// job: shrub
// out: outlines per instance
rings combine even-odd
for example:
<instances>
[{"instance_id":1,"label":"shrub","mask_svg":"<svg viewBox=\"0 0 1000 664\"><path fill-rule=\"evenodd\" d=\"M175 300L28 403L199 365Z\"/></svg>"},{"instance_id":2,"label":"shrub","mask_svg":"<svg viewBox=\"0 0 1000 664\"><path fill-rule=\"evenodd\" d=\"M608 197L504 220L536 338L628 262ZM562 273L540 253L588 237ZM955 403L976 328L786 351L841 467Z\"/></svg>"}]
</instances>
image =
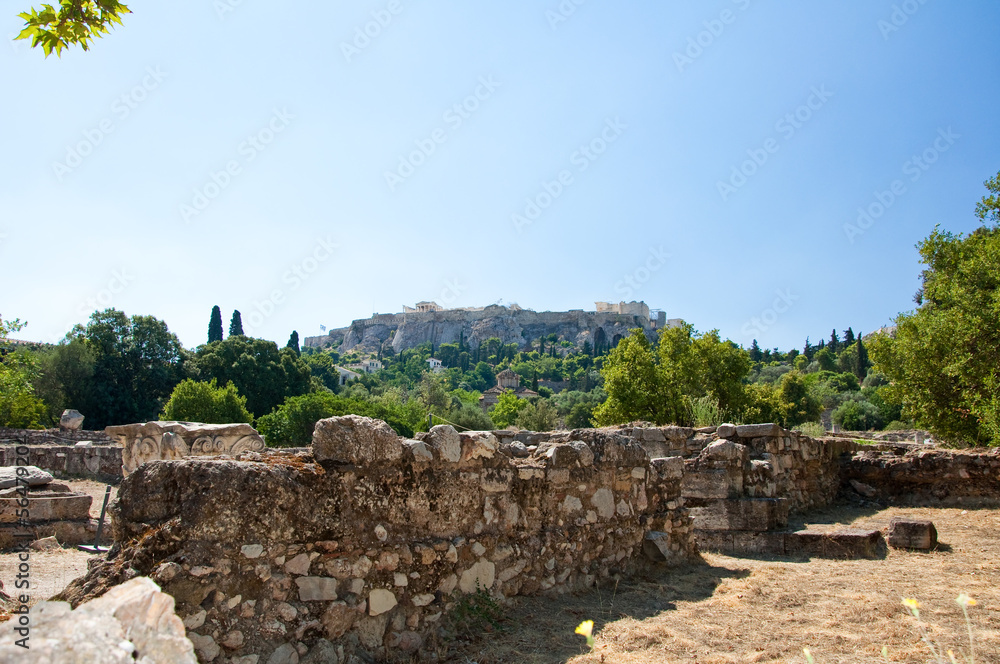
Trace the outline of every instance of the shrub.
<instances>
[{"instance_id":1,"label":"shrub","mask_svg":"<svg viewBox=\"0 0 1000 664\"><path fill-rule=\"evenodd\" d=\"M307 446L311 444L313 431L317 421L330 417L354 414L383 420L400 435L407 437L413 437L413 426L401 417L402 413L388 405L346 398L327 391L321 390L307 394L287 398L284 403L272 412L259 418L257 422L257 428L264 437L267 444L273 447L286 447Z\"/></svg>"},{"instance_id":2,"label":"shrub","mask_svg":"<svg viewBox=\"0 0 1000 664\"><path fill-rule=\"evenodd\" d=\"M215 379L208 382L185 379L176 385L160 417L165 420L198 422L212 424L249 423L253 419L246 407L246 397L240 395L233 383L229 382L223 387L219 387Z\"/></svg>"},{"instance_id":3,"label":"shrub","mask_svg":"<svg viewBox=\"0 0 1000 664\"><path fill-rule=\"evenodd\" d=\"M819 422L808 422L795 427L794 430L798 431L808 436L813 438L825 436L827 432L824 426Z\"/></svg>"},{"instance_id":4,"label":"shrub","mask_svg":"<svg viewBox=\"0 0 1000 664\"><path fill-rule=\"evenodd\" d=\"M879 428L882 423L878 408L866 400L850 400L845 402L832 413L833 422L845 430L858 431L865 431Z\"/></svg>"}]
</instances>

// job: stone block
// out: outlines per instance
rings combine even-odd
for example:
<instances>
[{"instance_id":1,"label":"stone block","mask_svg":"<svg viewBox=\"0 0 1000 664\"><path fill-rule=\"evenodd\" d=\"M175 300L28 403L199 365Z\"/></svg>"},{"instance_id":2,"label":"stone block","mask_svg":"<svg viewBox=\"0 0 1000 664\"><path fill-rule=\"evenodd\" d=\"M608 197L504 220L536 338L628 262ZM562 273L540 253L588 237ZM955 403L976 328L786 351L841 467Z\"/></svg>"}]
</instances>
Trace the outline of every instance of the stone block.
<instances>
[{"instance_id":1,"label":"stone block","mask_svg":"<svg viewBox=\"0 0 1000 664\"><path fill-rule=\"evenodd\" d=\"M786 539L786 554L791 555L799 554L824 558L845 559L871 559L884 557L886 552L886 544L881 532L876 529L842 529L844 530L824 531L801 530L790 534Z\"/></svg>"},{"instance_id":2,"label":"stone block","mask_svg":"<svg viewBox=\"0 0 1000 664\"><path fill-rule=\"evenodd\" d=\"M222 424L210 424L170 421L152 422L110 426L104 430L112 440L120 444L122 449L122 475L127 476L143 463L149 461L179 459L189 456L211 456L224 454L235 457L243 452L261 452L266 448L263 439L251 425L244 423Z\"/></svg>"},{"instance_id":3,"label":"stone block","mask_svg":"<svg viewBox=\"0 0 1000 664\"><path fill-rule=\"evenodd\" d=\"M782 432L781 428L778 424L772 423L762 424L740 425L736 427L736 435L741 438L776 437L780 436Z\"/></svg>"},{"instance_id":4,"label":"stone block","mask_svg":"<svg viewBox=\"0 0 1000 664\"><path fill-rule=\"evenodd\" d=\"M689 508L690 515L694 520L695 529L706 530L765 531L784 527L787 523L789 508L787 500L772 498L754 498L746 499L718 500L706 506Z\"/></svg>"},{"instance_id":5,"label":"stone block","mask_svg":"<svg viewBox=\"0 0 1000 664\"><path fill-rule=\"evenodd\" d=\"M462 441L457 431L451 425L435 425L425 436L424 440L433 450L437 458L443 461L454 463L461 461L462 455Z\"/></svg>"},{"instance_id":6,"label":"stone block","mask_svg":"<svg viewBox=\"0 0 1000 664\"><path fill-rule=\"evenodd\" d=\"M78 430L82 429L83 422L85 418L79 411L72 409L65 409L60 417L59 428L63 430Z\"/></svg>"},{"instance_id":7,"label":"stone block","mask_svg":"<svg viewBox=\"0 0 1000 664\"><path fill-rule=\"evenodd\" d=\"M53 476L49 473L35 466L9 466L5 467L0 467L0 489L12 488L18 486L20 481L20 486L39 486L52 482Z\"/></svg>"},{"instance_id":8,"label":"stone block","mask_svg":"<svg viewBox=\"0 0 1000 664\"><path fill-rule=\"evenodd\" d=\"M663 479L681 479L684 474L684 461L682 457L678 456L655 458L651 460L650 465Z\"/></svg>"},{"instance_id":9,"label":"stone block","mask_svg":"<svg viewBox=\"0 0 1000 664\"><path fill-rule=\"evenodd\" d=\"M741 466L745 463L748 457L749 451L746 446L732 441L723 439L712 443L705 447L699 455L701 459L708 461L720 461Z\"/></svg>"},{"instance_id":10,"label":"stone block","mask_svg":"<svg viewBox=\"0 0 1000 664\"><path fill-rule=\"evenodd\" d=\"M719 439L729 439L735 437L737 433L737 428L734 424L722 424L718 426L715 432Z\"/></svg>"},{"instance_id":11,"label":"stone block","mask_svg":"<svg viewBox=\"0 0 1000 664\"><path fill-rule=\"evenodd\" d=\"M52 493L40 496L36 494L29 494L30 522L47 521L88 520L92 497L81 493ZM18 521L18 499L12 498L0 499L0 523L12 523Z\"/></svg>"},{"instance_id":12,"label":"stone block","mask_svg":"<svg viewBox=\"0 0 1000 664\"><path fill-rule=\"evenodd\" d=\"M704 499L717 499L728 498L730 493L729 482L729 475L725 469L689 471L684 473L681 484L681 493L685 498Z\"/></svg>"},{"instance_id":13,"label":"stone block","mask_svg":"<svg viewBox=\"0 0 1000 664\"><path fill-rule=\"evenodd\" d=\"M399 438L389 425L380 420L354 415L346 416L328 418L317 422L314 432L312 445L314 457L319 461L332 461L342 463L349 463L362 466L395 461L402 457L402 444Z\"/></svg>"},{"instance_id":14,"label":"stone block","mask_svg":"<svg viewBox=\"0 0 1000 664\"><path fill-rule=\"evenodd\" d=\"M932 521L895 517L889 521L888 544L895 548L902 548L926 550L933 549L937 544L937 531Z\"/></svg>"}]
</instances>

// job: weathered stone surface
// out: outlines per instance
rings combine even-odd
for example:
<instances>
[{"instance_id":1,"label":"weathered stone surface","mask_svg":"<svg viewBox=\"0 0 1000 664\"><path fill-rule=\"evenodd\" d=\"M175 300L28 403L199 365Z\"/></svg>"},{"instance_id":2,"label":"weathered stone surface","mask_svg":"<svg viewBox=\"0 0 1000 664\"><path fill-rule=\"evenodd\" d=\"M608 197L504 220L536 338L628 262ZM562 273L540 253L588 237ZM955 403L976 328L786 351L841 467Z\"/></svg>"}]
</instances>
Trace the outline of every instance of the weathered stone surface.
<instances>
[{"instance_id":1,"label":"weathered stone surface","mask_svg":"<svg viewBox=\"0 0 1000 664\"><path fill-rule=\"evenodd\" d=\"M30 548L37 551L51 551L61 549L60 545L56 537L52 536L39 539L31 543Z\"/></svg>"},{"instance_id":2,"label":"weathered stone surface","mask_svg":"<svg viewBox=\"0 0 1000 664\"><path fill-rule=\"evenodd\" d=\"M890 520L888 536L888 544L895 548L902 548L928 550L934 548L937 544L937 531L932 521L897 517Z\"/></svg>"},{"instance_id":3,"label":"weathered stone surface","mask_svg":"<svg viewBox=\"0 0 1000 664\"><path fill-rule=\"evenodd\" d=\"M495 563L484 560L480 560L467 570L462 573L459 582L459 588L464 594L473 593L480 589L489 591L494 584L496 567Z\"/></svg>"},{"instance_id":4,"label":"weathered stone surface","mask_svg":"<svg viewBox=\"0 0 1000 664\"><path fill-rule=\"evenodd\" d=\"M431 428L424 440L428 443L435 453L438 458L447 462L458 463L462 457L462 444L461 439L457 431L451 425L437 425Z\"/></svg>"},{"instance_id":5,"label":"weathered stone surface","mask_svg":"<svg viewBox=\"0 0 1000 664\"><path fill-rule=\"evenodd\" d=\"M286 572L290 574L302 576L308 574L311 563L309 555L306 553L302 553L287 561L284 566Z\"/></svg>"},{"instance_id":6,"label":"weathered stone surface","mask_svg":"<svg viewBox=\"0 0 1000 664\"><path fill-rule=\"evenodd\" d=\"M404 440L403 443L404 449L408 450L409 452L416 461L422 461L429 462L433 461L433 453L430 448L425 442L416 440Z\"/></svg>"},{"instance_id":7,"label":"weathered stone surface","mask_svg":"<svg viewBox=\"0 0 1000 664\"><path fill-rule=\"evenodd\" d=\"M299 664L300 658L296 649L292 644L286 643L278 647L267 660L267 664Z\"/></svg>"},{"instance_id":8,"label":"weathered stone surface","mask_svg":"<svg viewBox=\"0 0 1000 664\"><path fill-rule=\"evenodd\" d=\"M383 421L355 415L342 416L317 421L312 444L313 454L317 461L329 461L366 466L370 464L392 462L402 457L402 443L396 433Z\"/></svg>"},{"instance_id":9,"label":"weathered stone surface","mask_svg":"<svg viewBox=\"0 0 1000 664\"><path fill-rule=\"evenodd\" d=\"M778 424L772 423L762 424L740 425L736 427L736 435L741 438L776 437L780 437L782 430Z\"/></svg>"},{"instance_id":10,"label":"weathered stone surface","mask_svg":"<svg viewBox=\"0 0 1000 664\"><path fill-rule=\"evenodd\" d=\"M462 447L462 460L466 461L479 458L486 459L492 458L497 452L499 447L499 443L496 437L490 432L464 432L459 434Z\"/></svg>"},{"instance_id":11,"label":"weathered stone surface","mask_svg":"<svg viewBox=\"0 0 1000 664\"><path fill-rule=\"evenodd\" d=\"M849 482L852 488L860 494L866 497L871 498L878 494L875 488L867 484L851 479Z\"/></svg>"},{"instance_id":12,"label":"weathered stone surface","mask_svg":"<svg viewBox=\"0 0 1000 664\"><path fill-rule=\"evenodd\" d=\"M715 432L719 439L729 439L735 437L737 434L737 428L735 425L726 423L720 425L716 428Z\"/></svg>"},{"instance_id":13,"label":"weathered stone surface","mask_svg":"<svg viewBox=\"0 0 1000 664\"><path fill-rule=\"evenodd\" d=\"M0 467L0 489L4 489L23 485L32 486L38 486L47 484L53 481L53 476L49 473L35 466L11 466L7 467Z\"/></svg>"},{"instance_id":14,"label":"weathered stone surface","mask_svg":"<svg viewBox=\"0 0 1000 664\"><path fill-rule=\"evenodd\" d=\"M376 616L392 609L398 603L394 593L385 589L378 588L371 591L368 602L369 606L369 615Z\"/></svg>"},{"instance_id":15,"label":"weathered stone surface","mask_svg":"<svg viewBox=\"0 0 1000 664\"><path fill-rule=\"evenodd\" d=\"M129 664L137 660L151 664L195 664L193 645L186 637L183 625L174 612L174 599L163 593L149 578L139 577L113 588L104 595L71 611L66 602L43 602L33 607L31 613L30 649L26 650L15 645L16 619L0 624L0 661L11 662L86 664L99 661L115 664Z\"/></svg>"},{"instance_id":16,"label":"weathered stone surface","mask_svg":"<svg viewBox=\"0 0 1000 664\"><path fill-rule=\"evenodd\" d=\"M801 554L826 558L854 559L855 558L868 559L884 557L886 549L885 542L881 532L875 529L840 529L842 530L824 531L802 530L790 534L786 539L786 554L790 555Z\"/></svg>"},{"instance_id":17,"label":"weathered stone surface","mask_svg":"<svg viewBox=\"0 0 1000 664\"><path fill-rule=\"evenodd\" d=\"M299 664L338 664L340 661L336 648L333 643L325 639L320 639L312 646L307 655L299 660Z\"/></svg>"},{"instance_id":18,"label":"weathered stone surface","mask_svg":"<svg viewBox=\"0 0 1000 664\"><path fill-rule=\"evenodd\" d=\"M613 494L608 488L602 488L597 490L591 498L590 501L601 518L609 518L613 516L615 511L614 498Z\"/></svg>"},{"instance_id":19,"label":"weathered stone surface","mask_svg":"<svg viewBox=\"0 0 1000 664\"><path fill-rule=\"evenodd\" d=\"M241 554L248 559L255 559L261 556L265 548L259 544L251 544L249 545L245 545L241 547Z\"/></svg>"},{"instance_id":20,"label":"weathered stone surface","mask_svg":"<svg viewBox=\"0 0 1000 664\"><path fill-rule=\"evenodd\" d=\"M337 599L337 579L324 577L299 577L294 580L299 589L299 598L303 601L328 601Z\"/></svg>"},{"instance_id":21,"label":"weathered stone surface","mask_svg":"<svg viewBox=\"0 0 1000 664\"><path fill-rule=\"evenodd\" d=\"M258 452L265 449L264 441L255 429L246 423L226 424L208 424L168 421L142 423L106 427L105 431L111 439L122 445L122 472L125 477L146 461L179 459L189 456L222 455L236 456L243 452Z\"/></svg>"},{"instance_id":22,"label":"weathered stone surface","mask_svg":"<svg viewBox=\"0 0 1000 664\"><path fill-rule=\"evenodd\" d=\"M762 498L756 499L743 498L714 501L703 507L693 507L688 510L697 530L724 530L765 531L784 527L787 523L789 509L787 499Z\"/></svg>"},{"instance_id":23,"label":"weathered stone surface","mask_svg":"<svg viewBox=\"0 0 1000 664\"><path fill-rule=\"evenodd\" d=\"M327 635L328 639L338 639L349 631L360 614L356 608L348 606L345 602L331 602L322 616L321 621Z\"/></svg>"},{"instance_id":24,"label":"weathered stone surface","mask_svg":"<svg viewBox=\"0 0 1000 664\"><path fill-rule=\"evenodd\" d=\"M93 499L90 495L81 493L49 492L32 491L29 496L30 518L32 522L45 521L65 521L69 520L84 521L89 520L89 512ZM0 523L15 523L18 519L19 507L17 498L0 498Z\"/></svg>"},{"instance_id":25,"label":"weathered stone surface","mask_svg":"<svg viewBox=\"0 0 1000 664\"><path fill-rule=\"evenodd\" d=\"M60 429L67 430L78 430L82 429L84 417L79 411L72 409L65 409L61 415L59 425Z\"/></svg>"},{"instance_id":26,"label":"weathered stone surface","mask_svg":"<svg viewBox=\"0 0 1000 664\"><path fill-rule=\"evenodd\" d=\"M699 458L710 461L735 462L741 465L747 461L749 452L746 446L729 440L719 440L705 447L701 453Z\"/></svg>"}]
</instances>

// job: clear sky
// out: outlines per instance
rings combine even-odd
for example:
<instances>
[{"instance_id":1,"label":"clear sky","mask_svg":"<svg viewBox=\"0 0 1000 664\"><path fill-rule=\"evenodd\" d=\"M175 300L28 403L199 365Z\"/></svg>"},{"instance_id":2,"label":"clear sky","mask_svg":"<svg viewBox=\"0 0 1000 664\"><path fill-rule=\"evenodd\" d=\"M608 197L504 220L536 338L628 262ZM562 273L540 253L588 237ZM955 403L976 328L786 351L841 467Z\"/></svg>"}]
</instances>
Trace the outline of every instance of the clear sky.
<instances>
[{"instance_id":1,"label":"clear sky","mask_svg":"<svg viewBox=\"0 0 1000 664\"><path fill-rule=\"evenodd\" d=\"M83 51L50 57L12 40L30 0L20 0L0 13L3 158L0 162L0 315L30 322L18 337L52 342L105 306L162 318L189 348L205 342L211 306L241 310L247 332L284 343L294 328L302 337L427 299L449 306L480 306L500 301L538 310L593 309L595 300L638 300L745 345L790 348L846 328L868 333L912 306L921 271L914 245L938 224L955 232L975 229L974 205L985 192L981 182L999 171L1000 3L945 0L624 2L602 0L446 2L398 0L278 3L261 0L135 1L123 27Z\"/></svg>"}]
</instances>

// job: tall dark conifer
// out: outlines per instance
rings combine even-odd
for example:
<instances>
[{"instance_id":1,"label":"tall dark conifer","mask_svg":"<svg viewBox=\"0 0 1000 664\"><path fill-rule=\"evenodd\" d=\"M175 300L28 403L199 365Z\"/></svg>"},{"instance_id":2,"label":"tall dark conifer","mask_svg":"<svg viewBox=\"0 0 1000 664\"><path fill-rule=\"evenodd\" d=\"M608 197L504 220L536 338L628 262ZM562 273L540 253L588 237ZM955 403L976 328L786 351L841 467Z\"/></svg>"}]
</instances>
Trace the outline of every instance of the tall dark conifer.
<instances>
[{"instance_id":1,"label":"tall dark conifer","mask_svg":"<svg viewBox=\"0 0 1000 664\"><path fill-rule=\"evenodd\" d=\"M208 343L210 343L223 340L223 326L220 307L217 305L212 309L208 331Z\"/></svg>"},{"instance_id":2,"label":"tall dark conifer","mask_svg":"<svg viewBox=\"0 0 1000 664\"><path fill-rule=\"evenodd\" d=\"M228 335L231 337L236 336L245 336L244 334L240 312L238 310L234 310L229 327Z\"/></svg>"},{"instance_id":3,"label":"tall dark conifer","mask_svg":"<svg viewBox=\"0 0 1000 664\"><path fill-rule=\"evenodd\" d=\"M293 330L286 345L286 347L293 349L297 355L300 354L299 337L298 332Z\"/></svg>"}]
</instances>

